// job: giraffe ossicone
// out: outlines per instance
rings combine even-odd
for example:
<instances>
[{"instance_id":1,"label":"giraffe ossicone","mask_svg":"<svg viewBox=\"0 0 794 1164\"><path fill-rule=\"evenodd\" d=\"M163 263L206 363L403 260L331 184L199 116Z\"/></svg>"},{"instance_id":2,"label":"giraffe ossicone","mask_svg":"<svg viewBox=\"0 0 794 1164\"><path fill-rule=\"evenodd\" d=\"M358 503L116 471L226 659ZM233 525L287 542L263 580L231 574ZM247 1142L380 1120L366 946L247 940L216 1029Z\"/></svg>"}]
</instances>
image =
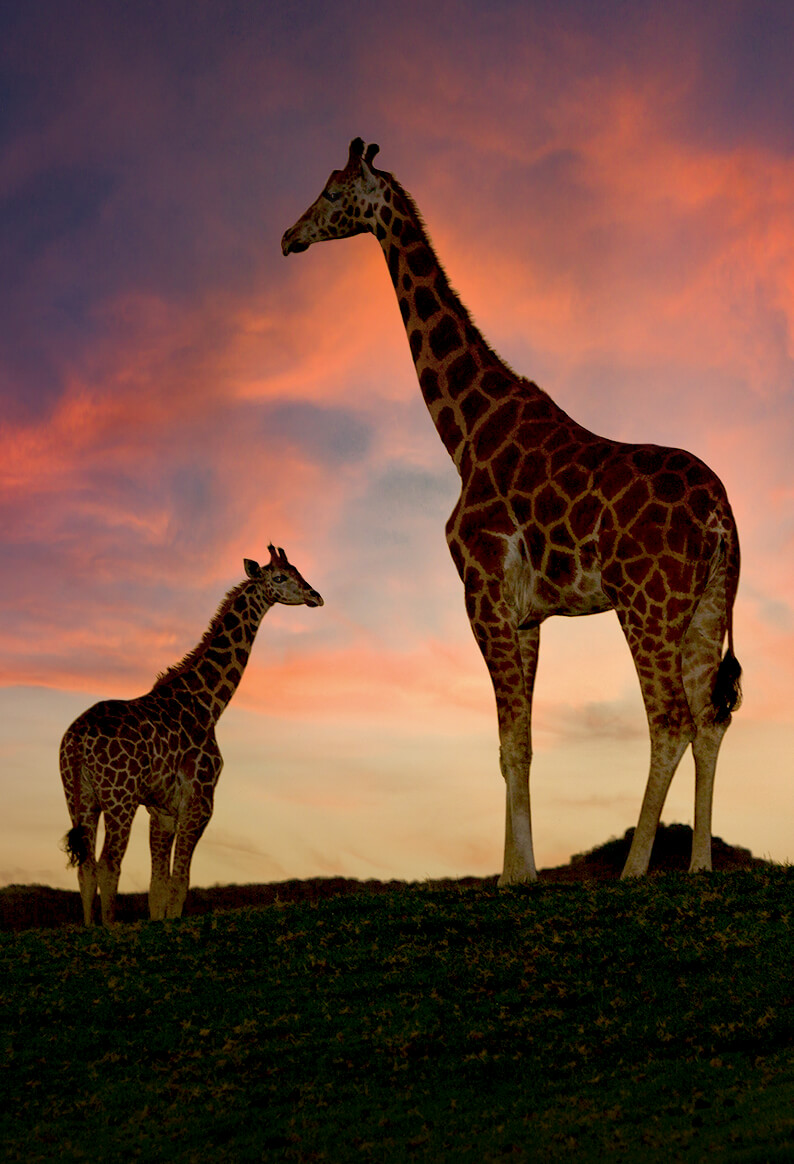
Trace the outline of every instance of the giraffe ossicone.
<instances>
[{"instance_id":1,"label":"giraffe ossicone","mask_svg":"<svg viewBox=\"0 0 794 1164\"><path fill-rule=\"evenodd\" d=\"M98 702L77 718L64 734L60 749L60 772L72 825L63 843L72 865L77 865L85 925L91 925L97 888L104 925L113 921L121 865L136 810L143 804L150 814L151 881L148 898L151 918L179 917L188 891L190 866L194 850L212 815L215 789L223 764L215 736L215 725L239 684L263 616L274 604L323 606L323 598L303 578L281 549L270 545L270 560L264 567L249 558L244 561L246 578L226 594L199 644L178 663L157 678L149 693L134 699ZM96 838L100 813L104 819L105 835L100 859L96 859Z\"/></svg>"},{"instance_id":2,"label":"giraffe ossicone","mask_svg":"<svg viewBox=\"0 0 794 1164\"><path fill-rule=\"evenodd\" d=\"M502 885L535 879L530 813L531 709L542 621L553 615L580 616L614 609L632 652L648 720L651 748L650 774L623 876L645 874L667 790L684 751L692 744L696 774L694 826L690 871L710 869L713 786L719 747L740 697L740 668L733 650L732 612L738 584L740 555L735 521L722 483L704 463L686 451L647 444L628 444L595 435L575 422L536 384L516 374L488 345L448 282L413 200L391 174L372 165L379 147L353 139L345 168L332 172L320 195L282 239L283 254L305 251L312 243L372 232L383 249L427 409L461 477L461 494L446 527L448 545L463 582L468 617L493 682L499 723L501 768L506 784L506 831Z\"/></svg>"}]
</instances>

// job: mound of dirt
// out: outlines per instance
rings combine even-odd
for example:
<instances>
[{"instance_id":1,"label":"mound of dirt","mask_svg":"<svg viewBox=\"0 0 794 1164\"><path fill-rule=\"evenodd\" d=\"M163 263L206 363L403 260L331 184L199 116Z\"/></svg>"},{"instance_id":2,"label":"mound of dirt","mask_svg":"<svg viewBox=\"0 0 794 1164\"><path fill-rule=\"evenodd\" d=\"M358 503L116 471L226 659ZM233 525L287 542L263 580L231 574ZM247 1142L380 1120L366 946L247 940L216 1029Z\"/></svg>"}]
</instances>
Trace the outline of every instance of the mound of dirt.
<instances>
[{"instance_id":1,"label":"mound of dirt","mask_svg":"<svg viewBox=\"0 0 794 1164\"><path fill-rule=\"evenodd\" d=\"M629 828L621 838L613 838L588 852L574 855L569 864L539 871L541 880L558 881L608 880L619 878L626 860L634 833L634 828ZM686 871L689 866L692 842L692 830L689 825L677 824L666 825L662 823L658 828L652 851L649 873ZM752 855L750 850L728 844L718 837L712 837L712 867L715 872L764 867L770 863Z\"/></svg>"}]
</instances>

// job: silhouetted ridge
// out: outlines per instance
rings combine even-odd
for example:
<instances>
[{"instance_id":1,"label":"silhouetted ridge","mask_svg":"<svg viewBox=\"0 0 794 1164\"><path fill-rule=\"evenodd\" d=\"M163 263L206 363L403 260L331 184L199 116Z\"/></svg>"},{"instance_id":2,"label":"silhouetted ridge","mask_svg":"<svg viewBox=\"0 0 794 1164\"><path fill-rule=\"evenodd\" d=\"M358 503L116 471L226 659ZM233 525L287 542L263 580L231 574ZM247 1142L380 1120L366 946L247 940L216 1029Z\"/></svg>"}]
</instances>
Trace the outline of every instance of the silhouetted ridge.
<instances>
[{"instance_id":1,"label":"silhouetted ridge","mask_svg":"<svg viewBox=\"0 0 794 1164\"><path fill-rule=\"evenodd\" d=\"M439 889L494 889L498 878L495 874L489 877L472 877L436 879L424 882L361 880L341 877L299 879L270 883L190 888L182 916L197 915L239 908L259 908L276 904L321 900L337 896L370 895L399 892L410 886L426 886ZM82 910L79 892L38 885L10 885L0 890L0 930L17 930L82 924ZM613 838L586 853L573 855L569 864L539 871L540 881L553 884L619 879L635 829L629 828L622 838ZM651 855L650 873L687 871L691 851L692 831L689 825L660 823ZM714 837L711 845L714 871L725 871L760 868L773 863L753 856L750 850L725 843L720 837ZM142 892L118 894L116 917L117 922L148 921L148 894Z\"/></svg>"},{"instance_id":2,"label":"silhouetted ridge","mask_svg":"<svg viewBox=\"0 0 794 1164\"><path fill-rule=\"evenodd\" d=\"M651 853L650 871L686 871L689 867L692 845L692 826L676 823L666 825L660 823ZM613 838L590 851L572 856L570 865L562 868L576 869L582 866L593 870L593 876L621 875L634 833L633 827L626 830L622 838ZM712 837L712 863L715 871L762 866L769 863L753 856L749 849L729 845L718 837Z\"/></svg>"}]
</instances>

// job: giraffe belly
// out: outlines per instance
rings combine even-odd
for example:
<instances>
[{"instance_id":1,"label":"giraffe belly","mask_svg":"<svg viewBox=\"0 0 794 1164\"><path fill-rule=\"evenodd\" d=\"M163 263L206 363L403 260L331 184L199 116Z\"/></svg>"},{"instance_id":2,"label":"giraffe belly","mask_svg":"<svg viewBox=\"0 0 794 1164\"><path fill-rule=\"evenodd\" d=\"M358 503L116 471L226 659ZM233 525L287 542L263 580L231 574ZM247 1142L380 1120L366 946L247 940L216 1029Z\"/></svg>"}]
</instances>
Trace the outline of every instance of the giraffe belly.
<instances>
[{"instance_id":1,"label":"giraffe belly","mask_svg":"<svg viewBox=\"0 0 794 1164\"><path fill-rule=\"evenodd\" d=\"M600 613L612 609L612 603L602 591L599 577L582 574L570 583L561 586L544 576L528 571L530 577L511 592L508 584L509 604L519 625L538 622L554 615L573 617Z\"/></svg>"},{"instance_id":2,"label":"giraffe belly","mask_svg":"<svg viewBox=\"0 0 794 1164\"><path fill-rule=\"evenodd\" d=\"M152 818L153 817L164 831L171 833L175 832L178 824L178 813L168 813L163 811L159 808L148 804L143 805Z\"/></svg>"}]
</instances>

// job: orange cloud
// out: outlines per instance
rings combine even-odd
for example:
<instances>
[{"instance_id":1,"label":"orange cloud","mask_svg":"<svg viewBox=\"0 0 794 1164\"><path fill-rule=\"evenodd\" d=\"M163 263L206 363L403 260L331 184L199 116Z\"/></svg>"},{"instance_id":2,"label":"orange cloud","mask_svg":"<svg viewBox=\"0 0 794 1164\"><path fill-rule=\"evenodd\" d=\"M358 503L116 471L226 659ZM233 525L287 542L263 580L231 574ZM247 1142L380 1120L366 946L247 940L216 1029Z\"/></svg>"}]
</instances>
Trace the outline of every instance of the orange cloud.
<instances>
[{"instance_id":1,"label":"orange cloud","mask_svg":"<svg viewBox=\"0 0 794 1164\"><path fill-rule=\"evenodd\" d=\"M490 724L493 698L486 672L473 644L444 643L429 637L402 651L384 650L381 644L366 644L288 652L279 662L253 659L239 692L240 706L288 717L376 722L409 722L414 727L433 725L441 732L457 730L461 716L479 718Z\"/></svg>"}]
</instances>

